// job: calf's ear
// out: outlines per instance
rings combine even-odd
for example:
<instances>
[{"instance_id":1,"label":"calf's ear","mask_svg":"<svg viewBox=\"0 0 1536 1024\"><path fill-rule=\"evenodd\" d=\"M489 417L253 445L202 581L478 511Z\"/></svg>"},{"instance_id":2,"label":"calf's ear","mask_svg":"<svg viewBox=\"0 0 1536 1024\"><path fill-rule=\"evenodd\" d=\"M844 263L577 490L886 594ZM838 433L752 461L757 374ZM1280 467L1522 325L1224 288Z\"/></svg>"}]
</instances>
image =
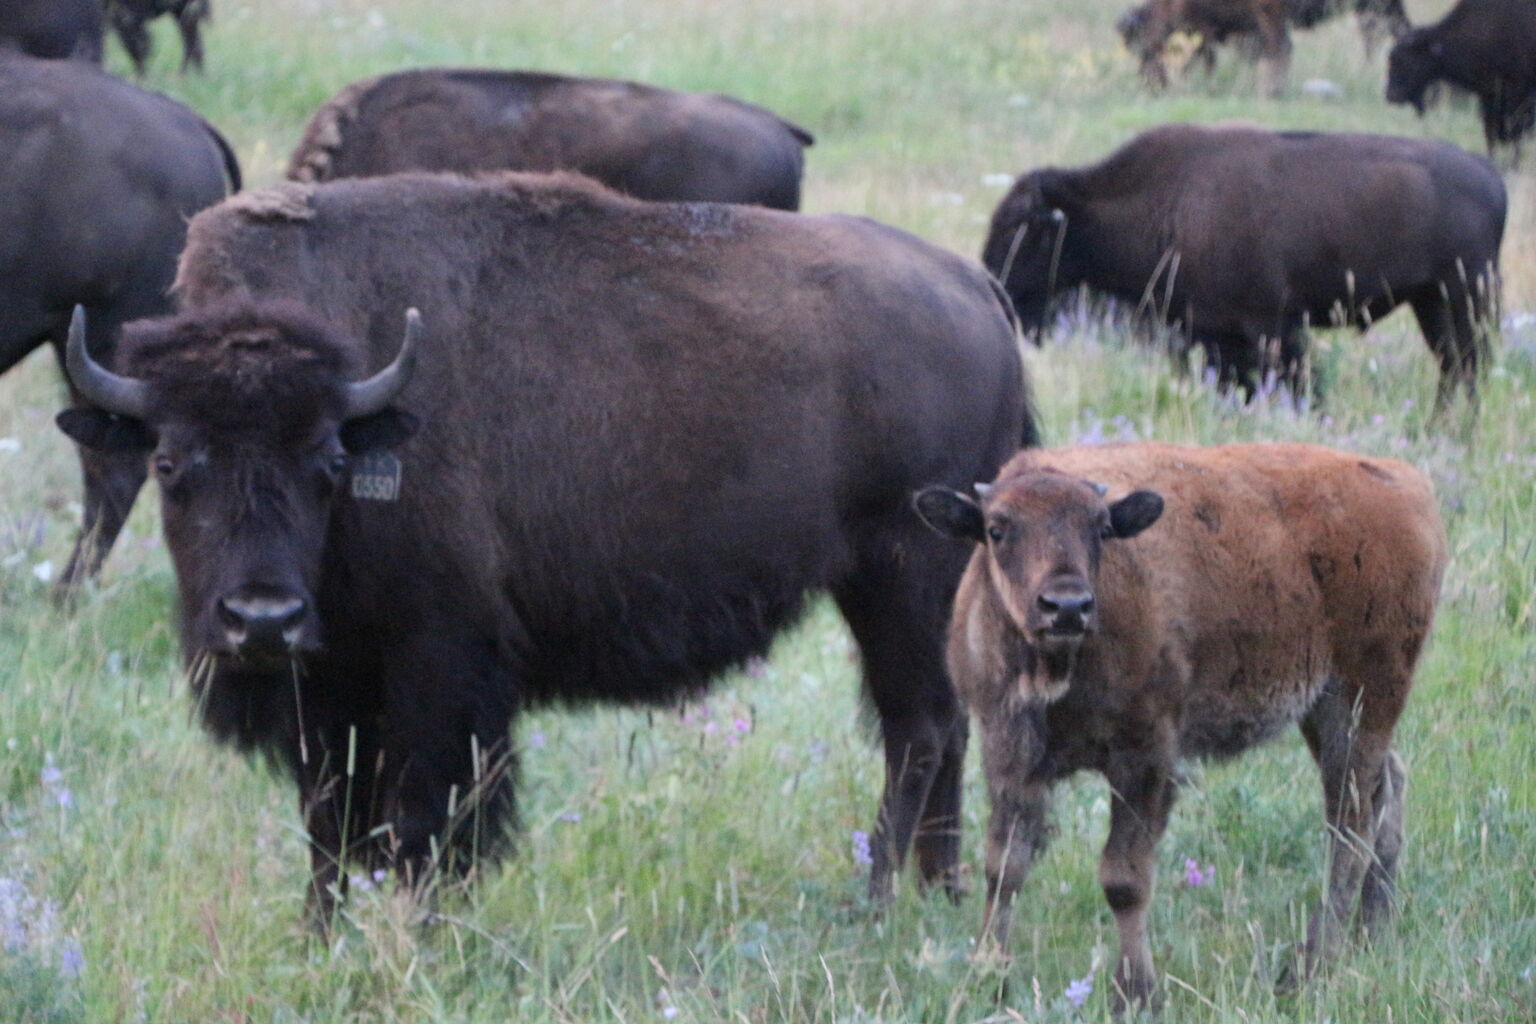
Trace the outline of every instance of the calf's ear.
<instances>
[{"instance_id":1,"label":"calf's ear","mask_svg":"<svg viewBox=\"0 0 1536 1024\"><path fill-rule=\"evenodd\" d=\"M914 508L925 523L939 534L953 538L979 543L984 540L984 526L982 511L975 501L957 491L941 487L928 487L917 493L913 500Z\"/></svg>"},{"instance_id":2,"label":"calf's ear","mask_svg":"<svg viewBox=\"0 0 1536 1024\"><path fill-rule=\"evenodd\" d=\"M414 434L419 426L418 418L409 413L391 408L387 408L381 412L343 422L339 432L339 437L343 447L349 454L356 455L392 448L402 443Z\"/></svg>"},{"instance_id":3,"label":"calf's ear","mask_svg":"<svg viewBox=\"0 0 1536 1024\"><path fill-rule=\"evenodd\" d=\"M1164 508L1163 498L1155 492L1144 490L1137 490L1110 505L1109 510L1113 537L1124 539L1134 537L1157 521L1162 515Z\"/></svg>"},{"instance_id":4,"label":"calf's ear","mask_svg":"<svg viewBox=\"0 0 1536 1024\"><path fill-rule=\"evenodd\" d=\"M57 414L56 423L65 434L84 447L104 452L151 451L155 445L154 437L141 421L112 413L93 407L70 407Z\"/></svg>"}]
</instances>

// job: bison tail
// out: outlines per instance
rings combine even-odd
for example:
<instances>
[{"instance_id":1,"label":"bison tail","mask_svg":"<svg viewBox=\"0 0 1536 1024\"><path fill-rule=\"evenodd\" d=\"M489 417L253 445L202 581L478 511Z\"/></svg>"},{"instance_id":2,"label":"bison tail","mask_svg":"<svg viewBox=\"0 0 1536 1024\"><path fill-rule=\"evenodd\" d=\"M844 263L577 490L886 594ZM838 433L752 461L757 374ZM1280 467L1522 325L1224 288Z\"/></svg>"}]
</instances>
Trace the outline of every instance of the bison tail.
<instances>
[{"instance_id":1,"label":"bison tail","mask_svg":"<svg viewBox=\"0 0 1536 1024\"><path fill-rule=\"evenodd\" d=\"M204 125L220 152L230 188L230 193L239 193L243 187L242 173L236 153L226 138L211 124L204 120Z\"/></svg>"},{"instance_id":2,"label":"bison tail","mask_svg":"<svg viewBox=\"0 0 1536 1024\"><path fill-rule=\"evenodd\" d=\"M815 138L812 133L796 124L780 117L781 122L794 138L804 147L809 147L815 144Z\"/></svg>"}]
</instances>

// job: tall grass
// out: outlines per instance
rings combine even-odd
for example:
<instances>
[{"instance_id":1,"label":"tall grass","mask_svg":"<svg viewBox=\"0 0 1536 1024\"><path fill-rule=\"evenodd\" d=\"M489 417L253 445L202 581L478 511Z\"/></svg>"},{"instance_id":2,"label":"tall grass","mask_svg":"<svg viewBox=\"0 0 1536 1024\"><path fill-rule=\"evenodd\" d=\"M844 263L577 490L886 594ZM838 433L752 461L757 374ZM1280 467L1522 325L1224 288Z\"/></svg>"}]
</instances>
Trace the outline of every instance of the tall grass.
<instances>
[{"instance_id":1,"label":"tall grass","mask_svg":"<svg viewBox=\"0 0 1536 1024\"><path fill-rule=\"evenodd\" d=\"M331 945L312 940L299 925L308 856L289 786L207 742L190 721L169 623L174 581L156 538L154 499L143 500L99 584L68 614L47 601L46 566L62 566L79 515L74 457L49 420L62 399L51 357L41 352L0 382L0 1020L51 1021L982 1021L1105 1021L1113 928L1094 876L1108 817L1103 783L1087 776L1062 788L1055 841L1020 899L1008 1000L994 1001L999 968L967 959L980 901L921 900L908 885L884 917L866 907L853 833L869 829L882 771L861 720L850 643L831 607L820 603L759 671L724 680L708 703L677 711L531 715L520 727L524 832L514 861L436 899L437 922L425 928L391 888L363 878ZM1409 317L1393 316L1369 335L1320 334L1315 356L1329 386L1323 408L1299 415L1279 401L1238 407L1106 327L1075 325L1029 356L1049 438L1302 439L1410 459L1435 479L1451 530L1453 562L1436 631L1398 739L1411 773L1401 921L1394 933L1281 1002L1271 989L1323 876L1320 786L1302 745L1292 739L1192 777L1163 846L1152 923L1172 1021L1519 1022L1536 1018L1536 701L1533 690L1536 323L1517 315L1536 309L1535 174L1508 176L1513 204L1504 259L1509 320L1476 424L1446 431L1427 422L1435 371ZM1253 71L1234 59L1155 98L1144 95L1111 27L1119 0L865 0L575 0L513 5L500 0L221 0L205 77L177 77L175 41L162 25L150 83L192 103L234 138L253 184L275 181L310 109L352 78L407 65L485 63L627 77L730 93L768 105L818 133L806 185L809 210L867 213L972 253L1006 177L1036 163L1091 161L1141 128L1167 120L1251 119L1268 125L1422 133L1480 146L1476 113L1450 104L1422 119L1381 102L1384 59L1366 60L1348 22L1298 36L1291 94L1281 102L1256 100ZM974 766L967 781L966 863L977 865L985 798ZM1185 884L1185 861L1216 870L1199 888ZM1302 92L1311 77L1337 83L1334 99ZM1086 977L1096 990L1077 1008L1065 989ZM1411 3L1416 21L1439 15L1443 3Z\"/></svg>"}]
</instances>

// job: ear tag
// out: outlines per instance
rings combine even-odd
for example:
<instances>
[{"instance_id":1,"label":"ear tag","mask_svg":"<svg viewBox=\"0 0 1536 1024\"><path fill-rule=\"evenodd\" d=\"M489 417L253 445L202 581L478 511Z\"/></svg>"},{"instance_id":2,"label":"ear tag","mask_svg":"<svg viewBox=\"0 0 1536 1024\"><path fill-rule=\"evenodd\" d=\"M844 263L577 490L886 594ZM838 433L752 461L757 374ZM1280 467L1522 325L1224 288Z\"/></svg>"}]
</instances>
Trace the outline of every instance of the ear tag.
<instances>
[{"instance_id":1,"label":"ear tag","mask_svg":"<svg viewBox=\"0 0 1536 1024\"><path fill-rule=\"evenodd\" d=\"M387 450L380 450L360 456L354 460L351 475L350 494L355 499L372 501L393 502L398 500L402 477L402 467L399 458Z\"/></svg>"}]
</instances>

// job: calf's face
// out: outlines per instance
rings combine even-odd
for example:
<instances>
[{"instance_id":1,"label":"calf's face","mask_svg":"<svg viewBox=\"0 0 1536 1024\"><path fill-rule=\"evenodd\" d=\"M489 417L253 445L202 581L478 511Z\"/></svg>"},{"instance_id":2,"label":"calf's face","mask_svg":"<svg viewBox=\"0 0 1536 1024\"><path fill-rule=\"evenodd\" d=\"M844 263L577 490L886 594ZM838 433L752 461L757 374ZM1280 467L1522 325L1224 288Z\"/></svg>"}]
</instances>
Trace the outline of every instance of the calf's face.
<instances>
[{"instance_id":1,"label":"calf's face","mask_svg":"<svg viewBox=\"0 0 1536 1024\"><path fill-rule=\"evenodd\" d=\"M333 504L352 456L393 446L414 430L414 419L388 407L410 374L417 321L413 312L399 359L375 377L357 384L334 380L323 350L310 352L287 336L281 325L248 322L187 326L184 317L166 330L197 338L196 344L167 344L151 362L149 379L118 376L95 363L84 348L83 315L77 312L67 351L71 381L92 405L65 410L58 422L78 442L93 447L143 452L161 489L164 532L180 588L182 644L189 659L207 653L253 671L268 671L320 648L322 639L315 597Z\"/></svg>"},{"instance_id":2,"label":"calf's face","mask_svg":"<svg viewBox=\"0 0 1536 1024\"><path fill-rule=\"evenodd\" d=\"M1100 623L1096 591L1104 542L1134 537L1157 521L1163 511L1163 499L1152 491L1138 490L1114 502L1106 502L1102 486L1052 470L1034 470L977 488L979 501L947 488L928 487L914 498L918 514L937 532L981 546L975 557L985 566L985 581L1034 663L1027 668L1037 698L1052 701L1066 691L1079 649Z\"/></svg>"}]
</instances>

